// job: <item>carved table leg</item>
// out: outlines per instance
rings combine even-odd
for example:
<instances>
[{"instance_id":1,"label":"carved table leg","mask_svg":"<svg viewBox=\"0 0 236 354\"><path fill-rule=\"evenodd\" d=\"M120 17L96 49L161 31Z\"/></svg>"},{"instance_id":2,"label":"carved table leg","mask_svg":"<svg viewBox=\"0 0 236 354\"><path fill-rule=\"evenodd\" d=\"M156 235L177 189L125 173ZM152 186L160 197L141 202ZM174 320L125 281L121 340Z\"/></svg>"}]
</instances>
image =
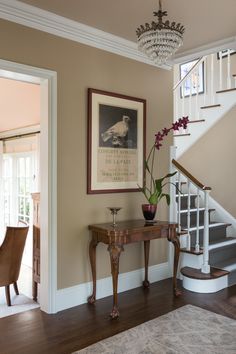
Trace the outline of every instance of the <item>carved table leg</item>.
<instances>
[{"instance_id":1,"label":"carved table leg","mask_svg":"<svg viewBox=\"0 0 236 354\"><path fill-rule=\"evenodd\" d=\"M168 239L174 246L174 256L173 275L173 287L174 295L177 297L181 295L181 291L178 289L177 284L177 272L179 259L180 251L180 242L175 229L169 229Z\"/></svg>"},{"instance_id":2,"label":"carved table leg","mask_svg":"<svg viewBox=\"0 0 236 354\"><path fill-rule=\"evenodd\" d=\"M122 245L116 245L112 244L108 246L108 250L110 254L111 265L111 269L113 285L113 306L112 310L110 314L111 318L114 319L119 317L118 304L118 297L117 292L118 284L119 264L120 253L124 250Z\"/></svg>"},{"instance_id":3,"label":"carved table leg","mask_svg":"<svg viewBox=\"0 0 236 354\"><path fill-rule=\"evenodd\" d=\"M92 295L87 299L88 303L93 304L96 300L96 249L98 242L97 240L93 239L92 239L89 246L89 253L91 268L92 272L93 290Z\"/></svg>"},{"instance_id":4,"label":"carved table leg","mask_svg":"<svg viewBox=\"0 0 236 354\"><path fill-rule=\"evenodd\" d=\"M150 284L150 283L148 279L148 270L149 258L150 244L150 240L146 240L145 242L144 240L144 253L145 269L145 278L143 282L143 286L144 288L148 288Z\"/></svg>"}]
</instances>

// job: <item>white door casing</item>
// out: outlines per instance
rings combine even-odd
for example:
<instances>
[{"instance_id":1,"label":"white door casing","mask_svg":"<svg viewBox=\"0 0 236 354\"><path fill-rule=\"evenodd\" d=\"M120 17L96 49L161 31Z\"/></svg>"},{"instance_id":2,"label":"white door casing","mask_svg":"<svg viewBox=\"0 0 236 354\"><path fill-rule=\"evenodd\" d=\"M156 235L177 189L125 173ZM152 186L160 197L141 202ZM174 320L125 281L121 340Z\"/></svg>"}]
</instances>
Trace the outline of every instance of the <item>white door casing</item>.
<instances>
[{"instance_id":1,"label":"white door casing","mask_svg":"<svg viewBox=\"0 0 236 354\"><path fill-rule=\"evenodd\" d=\"M0 59L0 77L9 78L34 83L40 84L41 107L40 124L41 128L40 141L40 160L41 212L41 221L40 225L41 231L41 266L40 306L42 310L48 313L56 313L57 275L57 73L53 71L29 66Z\"/></svg>"}]
</instances>

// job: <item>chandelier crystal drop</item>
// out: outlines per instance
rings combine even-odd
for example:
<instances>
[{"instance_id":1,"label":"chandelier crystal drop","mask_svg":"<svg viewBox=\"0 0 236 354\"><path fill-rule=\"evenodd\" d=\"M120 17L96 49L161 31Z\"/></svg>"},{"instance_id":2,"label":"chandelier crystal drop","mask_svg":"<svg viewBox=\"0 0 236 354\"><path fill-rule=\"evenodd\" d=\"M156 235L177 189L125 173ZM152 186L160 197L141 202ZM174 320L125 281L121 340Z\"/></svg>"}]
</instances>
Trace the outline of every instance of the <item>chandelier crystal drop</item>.
<instances>
[{"instance_id":1,"label":"chandelier crystal drop","mask_svg":"<svg viewBox=\"0 0 236 354\"><path fill-rule=\"evenodd\" d=\"M184 26L179 23L173 22L171 23L168 19L163 23L163 17L167 16L167 12L162 10L161 0L159 0L159 11L152 13L158 18L158 22L152 21L151 24L147 23L138 27L136 32L138 39L138 49L145 54L158 65L162 65L166 63L169 58L177 51L179 47L183 45L183 34L185 30Z\"/></svg>"}]
</instances>

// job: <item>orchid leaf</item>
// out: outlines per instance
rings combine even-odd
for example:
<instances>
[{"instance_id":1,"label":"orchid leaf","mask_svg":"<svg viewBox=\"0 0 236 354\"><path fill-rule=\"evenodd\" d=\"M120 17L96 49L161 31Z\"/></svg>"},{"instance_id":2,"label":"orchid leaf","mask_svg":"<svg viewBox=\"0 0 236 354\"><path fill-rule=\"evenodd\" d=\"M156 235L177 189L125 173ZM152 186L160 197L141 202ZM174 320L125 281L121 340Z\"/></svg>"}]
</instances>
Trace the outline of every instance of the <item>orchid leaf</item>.
<instances>
[{"instance_id":1,"label":"orchid leaf","mask_svg":"<svg viewBox=\"0 0 236 354\"><path fill-rule=\"evenodd\" d=\"M170 205L170 195L168 194L161 194L163 195L161 196L166 198L167 205Z\"/></svg>"}]
</instances>

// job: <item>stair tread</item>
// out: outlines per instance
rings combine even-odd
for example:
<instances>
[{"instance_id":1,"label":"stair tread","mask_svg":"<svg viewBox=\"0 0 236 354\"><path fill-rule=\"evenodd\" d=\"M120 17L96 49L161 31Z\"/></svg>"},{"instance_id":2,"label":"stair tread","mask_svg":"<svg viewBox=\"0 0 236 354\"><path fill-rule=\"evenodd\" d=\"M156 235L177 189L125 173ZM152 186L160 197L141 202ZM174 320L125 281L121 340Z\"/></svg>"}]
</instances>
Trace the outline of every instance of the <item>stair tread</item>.
<instances>
[{"instance_id":1,"label":"stair tread","mask_svg":"<svg viewBox=\"0 0 236 354\"><path fill-rule=\"evenodd\" d=\"M210 269L210 273L208 274L203 273L202 274L201 269L197 269L189 267L185 267L181 269L181 273L185 276L194 279L207 280L211 279L215 279L229 274L230 273L226 270L221 269L216 267L212 267L211 265Z\"/></svg>"},{"instance_id":2,"label":"stair tread","mask_svg":"<svg viewBox=\"0 0 236 354\"><path fill-rule=\"evenodd\" d=\"M202 109L214 108L219 107L222 105L220 104L213 104L215 105L210 105L199 107Z\"/></svg>"},{"instance_id":3,"label":"stair tread","mask_svg":"<svg viewBox=\"0 0 236 354\"><path fill-rule=\"evenodd\" d=\"M217 262L215 265L214 263L214 267L218 267L225 270L229 272L236 270L236 256L231 258L230 258L223 261Z\"/></svg>"},{"instance_id":4,"label":"stair tread","mask_svg":"<svg viewBox=\"0 0 236 354\"><path fill-rule=\"evenodd\" d=\"M180 251L184 253L187 253L197 255L201 255L203 254L203 250L201 249L200 248L199 252L195 252L195 247L191 247L189 251L187 248L181 248Z\"/></svg>"},{"instance_id":5,"label":"stair tread","mask_svg":"<svg viewBox=\"0 0 236 354\"><path fill-rule=\"evenodd\" d=\"M187 213L188 211L188 209L182 209L181 208L180 213ZM194 208L190 209L190 212L196 212L197 210L197 208ZM200 210L198 211L203 211L206 209L203 207L198 209ZM209 209L209 211L213 211L216 209Z\"/></svg>"},{"instance_id":6,"label":"stair tread","mask_svg":"<svg viewBox=\"0 0 236 354\"><path fill-rule=\"evenodd\" d=\"M216 91L216 93L222 93L227 92L236 91L236 88L230 88L232 89L227 89Z\"/></svg>"},{"instance_id":7,"label":"stair tread","mask_svg":"<svg viewBox=\"0 0 236 354\"><path fill-rule=\"evenodd\" d=\"M194 120L190 120L189 119L188 124L192 123L196 123L205 122L205 119L198 119Z\"/></svg>"},{"instance_id":8,"label":"stair tread","mask_svg":"<svg viewBox=\"0 0 236 354\"><path fill-rule=\"evenodd\" d=\"M227 223L220 223L214 222L216 223L209 223L209 228L214 228L220 226L231 226L231 224ZM189 230L191 233L191 231L195 231L197 229L196 225L195 227L191 227ZM204 229L204 225L200 225L199 227L199 231L200 230ZM183 229L183 231L188 231L185 229Z\"/></svg>"},{"instance_id":9,"label":"stair tread","mask_svg":"<svg viewBox=\"0 0 236 354\"><path fill-rule=\"evenodd\" d=\"M190 133L185 133L187 134L173 134L173 137L177 137L190 136Z\"/></svg>"},{"instance_id":10,"label":"stair tread","mask_svg":"<svg viewBox=\"0 0 236 354\"><path fill-rule=\"evenodd\" d=\"M215 249L229 246L233 244L236 244L236 238L234 237L226 237L224 238L212 241L210 241L209 248L209 250L211 250Z\"/></svg>"}]
</instances>

